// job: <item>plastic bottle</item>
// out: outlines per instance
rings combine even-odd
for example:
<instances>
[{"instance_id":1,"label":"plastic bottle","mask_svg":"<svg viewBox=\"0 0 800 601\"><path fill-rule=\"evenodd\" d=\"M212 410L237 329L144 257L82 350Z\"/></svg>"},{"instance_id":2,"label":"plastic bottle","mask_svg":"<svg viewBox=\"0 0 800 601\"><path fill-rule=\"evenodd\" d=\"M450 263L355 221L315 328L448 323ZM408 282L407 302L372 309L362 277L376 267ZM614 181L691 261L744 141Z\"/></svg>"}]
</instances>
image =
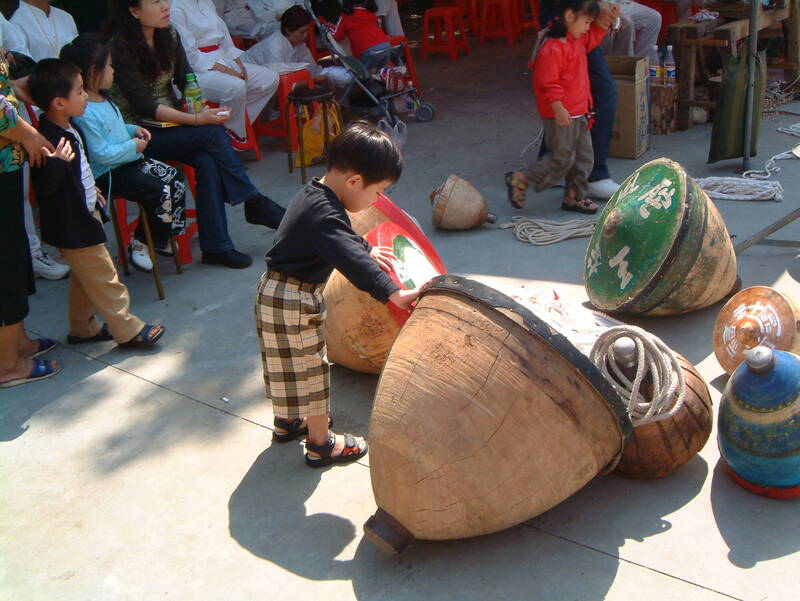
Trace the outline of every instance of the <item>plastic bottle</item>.
<instances>
[{"instance_id":1,"label":"plastic bottle","mask_svg":"<svg viewBox=\"0 0 800 601\"><path fill-rule=\"evenodd\" d=\"M666 54L664 60L664 83L669 84L676 84L676 64L673 52L673 47L668 44Z\"/></svg>"},{"instance_id":2,"label":"plastic bottle","mask_svg":"<svg viewBox=\"0 0 800 601\"><path fill-rule=\"evenodd\" d=\"M649 73L650 83L656 84L661 82L661 62L657 45L653 45L649 57Z\"/></svg>"},{"instance_id":3,"label":"plastic bottle","mask_svg":"<svg viewBox=\"0 0 800 601\"><path fill-rule=\"evenodd\" d=\"M190 73L186 75L187 82L183 93L186 106L187 112L191 114L198 114L203 111L202 98L202 91L197 82L196 77L193 73Z\"/></svg>"}]
</instances>

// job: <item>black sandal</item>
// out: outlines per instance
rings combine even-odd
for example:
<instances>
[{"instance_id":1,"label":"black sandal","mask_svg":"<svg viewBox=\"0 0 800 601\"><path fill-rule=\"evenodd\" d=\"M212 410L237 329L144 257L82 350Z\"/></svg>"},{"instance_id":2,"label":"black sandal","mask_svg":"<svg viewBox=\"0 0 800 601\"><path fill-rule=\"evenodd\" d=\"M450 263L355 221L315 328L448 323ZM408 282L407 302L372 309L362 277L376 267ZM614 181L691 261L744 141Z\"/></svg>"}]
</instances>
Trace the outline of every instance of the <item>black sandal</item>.
<instances>
[{"instance_id":1,"label":"black sandal","mask_svg":"<svg viewBox=\"0 0 800 601\"><path fill-rule=\"evenodd\" d=\"M166 329L162 326L146 324L140 331L139 333L130 340L124 343L120 343L118 346L125 348L152 348L158 340L162 337ZM150 337L150 332L158 327L162 328L154 335Z\"/></svg>"},{"instance_id":2,"label":"black sandal","mask_svg":"<svg viewBox=\"0 0 800 601\"><path fill-rule=\"evenodd\" d=\"M281 443L289 442L308 435L308 426L302 426L303 419L301 418L290 420L278 417L274 417L273 423L274 427L287 431L282 433L273 430L272 438L274 442ZM329 416L329 429L333 424L333 420Z\"/></svg>"},{"instance_id":3,"label":"black sandal","mask_svg":"<svg viewBox=\"0 0 800 601\"><path fill-rule=\"evenodd\" d=\"M561 208L565 211L571 211L586 214L595 214L598 210L598 206L591 200L587 198L581 199L573 199L574 204L562 202Z\"/></svg>"},{"instance_id":4,"label":"black sandal","mask_svg":"<svg viewBox=\"0 0 800 601\"><path fill-rule=\"evenodd\" d=\"M325 444L321 445L317 445L307 440L306 443L306 449L321 455L317 458L311 457L307 452L305 456L306 464L315 468L323 467L334 464L343 464L353 462L365 456L368 451L368 446L366 441L362 439L363 447L359 445L355 437L350 434L344 434L345 444L340 455L334 456L331 455L335 446L336 436L333 432L329 431L328 438Z\"/></svg>"}]
</instances>

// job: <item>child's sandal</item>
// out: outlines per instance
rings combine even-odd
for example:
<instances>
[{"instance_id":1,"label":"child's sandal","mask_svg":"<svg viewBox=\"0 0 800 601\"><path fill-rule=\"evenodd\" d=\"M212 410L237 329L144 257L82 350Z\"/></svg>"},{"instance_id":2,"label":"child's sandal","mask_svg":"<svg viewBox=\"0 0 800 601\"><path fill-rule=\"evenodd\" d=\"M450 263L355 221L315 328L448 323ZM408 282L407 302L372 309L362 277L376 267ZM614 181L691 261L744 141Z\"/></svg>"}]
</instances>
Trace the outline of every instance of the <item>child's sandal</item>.
<instances>
[{"instance_id":1,"label":"child's sandal","mask_svg":"<svg viewBox=\"0 0 800 601\"><path fill-rule=\"evenodd\" d=\"M594 202L587 198L580 199L572 198L571 197L570 202L562 202L561 208L565 211L571 211L586 214L595 214L599 208Z\"/></svg>"},{"instance_id":2,"label":"child's sandal","mask_svg":"<svg viewBox=\"0 0 800 601\"><path fill-rule=\"evenodd\" d=\"M321 445L317 445L307 440L306 445L307 451L311 451L317 453L320 457L312 457L306 452L305 459L307 465L317 468L335 464L341 464L353 462L365 456L368 451L368 446L366 441L362 439L358 439L350 434L344 434L345 443L343 448L341 454L334 456L332 454L336 441L336 436L333 432L329 431L328 438L325 444Z\"/></svg>"},{"instance_id":3,"label":"child's sandal","mask_svg":"<svg viewBox=\"0 0 800 601\"><path fill-rule=\"evenodd\" d=\"M286 431L281 433L273 430L272 438L274 442L283 443L289 442L308 435L308 427L303 425L303 419L301 418L290 420L278 417L275 417L273 423L274 427ZM330 428L333 424L333 420L330 416L328 422Z\"/></svg>"},{"instance_id":4,"label":"child's sandal","mask_svg":"<svg viewBox=\"0 0 800 601\"><path fill-rule=\"evenodd\" d=\"M525 203L525 195L524 193L528 186L527 181L519 178L513 171L505 172L505 182L507 189L507 193L508 199L512 206L518 209L523 208Z\"/></svg>"}]
</instances>

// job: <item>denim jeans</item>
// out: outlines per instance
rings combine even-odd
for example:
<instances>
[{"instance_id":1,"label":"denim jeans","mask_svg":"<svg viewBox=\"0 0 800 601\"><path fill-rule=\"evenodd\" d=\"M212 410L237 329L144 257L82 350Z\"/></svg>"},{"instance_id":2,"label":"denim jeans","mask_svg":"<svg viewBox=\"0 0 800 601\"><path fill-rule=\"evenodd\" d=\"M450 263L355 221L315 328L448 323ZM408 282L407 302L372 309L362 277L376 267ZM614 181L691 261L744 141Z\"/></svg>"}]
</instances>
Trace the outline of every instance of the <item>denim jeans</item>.
<instances>
[{"instance_id":1,"label":"denim jeans","mask_svg":"<svg viewBox=\"0 0 800 601\"><path fill-rule=\"evenodd\" d=\"M611 140L617 100L616 86L602 51L599 47L587 53L589 76L595 116L595 122L591 131L592 142L594 151L594 167L587 181L591 182L609 178L610 175L606 164Z\"/></svg>"},{"instance_id":2,"label":"denim jeans","mask_svg":"<svg viewBox=\"0 0 800 601\"><path fill-rule=\"evenodd\" d=\"M159 129L151 129L152 139L145 151L145 155L165 162L173 160L188 164L195 169L197 182L196 206L200 247L203 252L210 253L222 252L233 249L234 245L228 233L225 202L235 205L254 197L259 193L247 176L243 166L230 146L227 134L222 127L214 125L198 126L181 126Z\"/></svg>"}]
</instances>

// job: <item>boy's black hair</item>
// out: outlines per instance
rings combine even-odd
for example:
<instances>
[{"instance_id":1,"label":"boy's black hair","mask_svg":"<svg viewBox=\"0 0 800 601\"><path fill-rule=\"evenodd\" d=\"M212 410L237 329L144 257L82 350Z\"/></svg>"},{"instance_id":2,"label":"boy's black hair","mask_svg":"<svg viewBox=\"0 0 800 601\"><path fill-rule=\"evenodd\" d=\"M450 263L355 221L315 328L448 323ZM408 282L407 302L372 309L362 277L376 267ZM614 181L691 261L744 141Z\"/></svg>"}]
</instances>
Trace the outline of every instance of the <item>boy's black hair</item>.
<instances>
[{"instance_id":1,"label":"boy's black hair","mask_svg":"<svg viewBox=\"0 0 800 601\"><path fill-rule=\"evenodd\" d=\"M71 62L63 59L48 58L38 62L34 68L28 83L31 96L38 107L43 111L48 111L54 98L68 98L77 78L81 73L81 69Z\"/></svg>"},{"instance_id":2,"label":"boy's black hair","mask_svg":"<svg viewBox=\"0 0 800 601\"><path fill-rule=\"evenodd\" d=\"M396 182L402 173L403 161L399 151L388 135L363 121L357 121L348 125L329 145L327 164L328 171L333 169L343 172L354 172L362 177L365 185L386 181Z\"/></svg>"},{"instance_id":3,"label":"boy's black hair","mask_svg":"<svg viewBox=\"0 0 800 601\"><path fill-rule=\"evenodd\" d=\"M345 14L353 14L356 7L364 8L373 13L377 12L378 8L375 0L343 0L342 5L342 9Z\"/></svg>"},{"instance_id":4,"label":"boy's black hair","mask_svg":"<svg viewBox=\"0 0 800 601\"><path fill-rule=\"evenodd\" d=\"M600 11L599 3L595 0L560 0L556 5L557 16L550 25L546 37L553 38L562 38L566 36L567 32L566 24L564 21L564 15L567 10L571 10L576 15L584 15L594 19L599 15Z\"/></svg>"},{"instance_id":5,"label":"boy's black hair","mask_svg":"<svg viewBox=\"0 0 800 601\"><path fill-rule=\"evenodd\" d=\"M293 5L282 14L280 21L281 27L280 26L281 32L285 35L302 27L310 24L312 20L310 15L305 9L298 5Z\"/></svg>"},{"instance_id":6,"label":"boy's black hair","mask_svg":"<svg viewBox=\"0 0 800 601\"><path fill-rule=\"evenodd\" d=\"M92 33L86 33L78 36L70 42L63 46L60 52L60 58L67 60L78 66L82 73L85 88L94 88L94 80L101 76L106 66L110 53L110 46L104 42L98 34Z\"/></svg>"}]
</instances>

